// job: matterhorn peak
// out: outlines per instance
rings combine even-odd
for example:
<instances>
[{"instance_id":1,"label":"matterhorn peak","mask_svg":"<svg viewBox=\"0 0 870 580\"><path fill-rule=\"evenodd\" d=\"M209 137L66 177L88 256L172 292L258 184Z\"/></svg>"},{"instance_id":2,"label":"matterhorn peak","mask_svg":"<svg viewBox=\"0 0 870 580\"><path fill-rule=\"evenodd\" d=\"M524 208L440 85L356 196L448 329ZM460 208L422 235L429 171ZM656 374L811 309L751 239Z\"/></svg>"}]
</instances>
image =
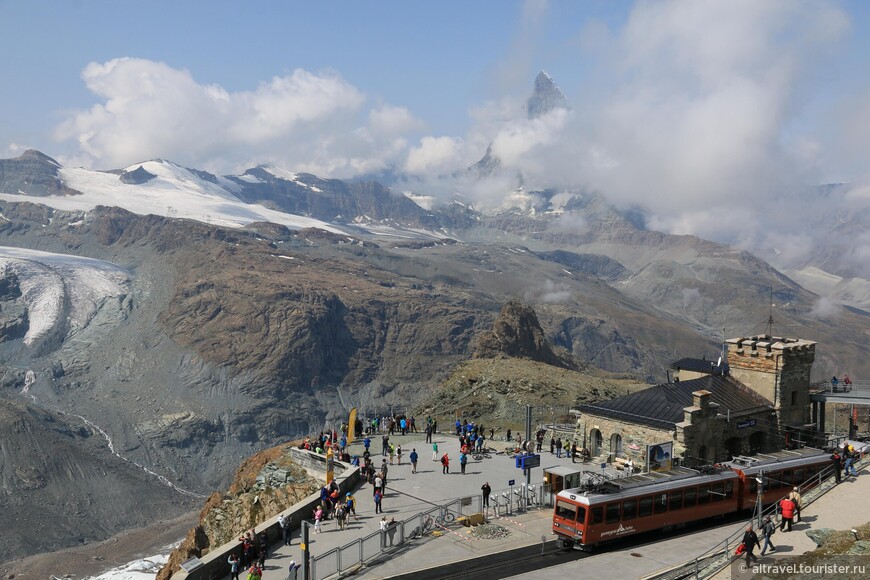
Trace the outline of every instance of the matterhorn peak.
<instances>
[{"instance_id":1,"label":"matterhorn peak","mask_svg":"<svg viewBox=\"0 0 870 580\"><path fill-rule=\"evenodd\" d=\"M540 71L535 80L533 93L527 103L528 118L531 119L537 118L545 114L554 109L560 108L567 109L569 105L564 94L555 83L551 76L544 71Z\"/></svg>"}]
</instances>

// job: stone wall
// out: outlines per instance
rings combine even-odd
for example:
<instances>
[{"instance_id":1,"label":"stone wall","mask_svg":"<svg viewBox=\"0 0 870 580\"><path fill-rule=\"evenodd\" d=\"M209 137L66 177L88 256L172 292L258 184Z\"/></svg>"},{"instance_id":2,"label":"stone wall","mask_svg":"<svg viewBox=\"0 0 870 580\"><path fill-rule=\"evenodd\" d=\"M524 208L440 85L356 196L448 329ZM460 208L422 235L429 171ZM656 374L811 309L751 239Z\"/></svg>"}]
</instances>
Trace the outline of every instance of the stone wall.
<instances>
[{"instance_id":1,"label":"stone wall","mask_svg":"<svg viewBox=\"0 0 870 580\"><path fill-rule=\"evenodd\" d=\"M612 461L611 444L614 434L619 435L621 443L621 451L617 456L632 459L636 465L640 466L644 465L644 456L647 444L668 442L674 440L674 432L600 416L584 413L578 421L575 437L579 445L583 445L585 432L585 444L587 448L592 449L591 434L596 429L602 433L602 445L597 455L603 461Z\"/></svg>"}]
</instances>

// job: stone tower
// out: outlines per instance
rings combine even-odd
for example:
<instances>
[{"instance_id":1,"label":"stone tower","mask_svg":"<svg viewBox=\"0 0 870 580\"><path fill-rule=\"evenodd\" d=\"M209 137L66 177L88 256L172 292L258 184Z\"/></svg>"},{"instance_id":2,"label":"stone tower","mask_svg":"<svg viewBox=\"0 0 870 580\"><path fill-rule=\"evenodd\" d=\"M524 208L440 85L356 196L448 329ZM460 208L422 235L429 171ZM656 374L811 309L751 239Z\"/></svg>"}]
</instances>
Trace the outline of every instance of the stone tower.
<instances>
[{"instance_id":1,"label":"stone tower","mask_svg":"<svg viewBox=\"0 0 870 580\"><path fill-rule=\"evenodd\" d=\"M815 342L793 338L773 337L768 335L727 339L729 374L732 377L770 401L775 407L780 428L793 427L802 428L810 422L810 402L809 398L810 376L815 354Z\"/></svg>"}]
</instances>

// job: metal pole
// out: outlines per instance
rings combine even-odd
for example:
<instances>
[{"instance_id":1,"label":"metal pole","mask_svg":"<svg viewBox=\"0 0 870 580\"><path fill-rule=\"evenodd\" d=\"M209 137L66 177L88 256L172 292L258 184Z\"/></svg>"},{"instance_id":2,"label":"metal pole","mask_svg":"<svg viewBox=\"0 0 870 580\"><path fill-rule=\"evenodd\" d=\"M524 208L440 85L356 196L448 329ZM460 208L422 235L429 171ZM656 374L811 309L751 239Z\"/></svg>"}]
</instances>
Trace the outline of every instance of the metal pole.
<instances>
[{"instance_id":1,"label":"metal pole","mask_svg":"<svg viewBox=\"0 0 870 580\"><path fill-rule=\"evenodd\" d=\"M532 423L532 410L531 405L527 405L526 414L526 440L530 442L531 441ZM526 481L526 490L528 487L531 483L531 469L525 469Z\"/></svg>"},{"instance_id":2,"label":"metal pole","mask_svg":"<svg viewBox=\"0 0 870 580\"><path fill-rule=\"evenodd\" d=\"M310 580L310 561L309 538L309 530L308 526L311 524L304 520L301 523L301 539L302 563L301 561L302 577L303 580Z\"/></svg>"}]
</instances>

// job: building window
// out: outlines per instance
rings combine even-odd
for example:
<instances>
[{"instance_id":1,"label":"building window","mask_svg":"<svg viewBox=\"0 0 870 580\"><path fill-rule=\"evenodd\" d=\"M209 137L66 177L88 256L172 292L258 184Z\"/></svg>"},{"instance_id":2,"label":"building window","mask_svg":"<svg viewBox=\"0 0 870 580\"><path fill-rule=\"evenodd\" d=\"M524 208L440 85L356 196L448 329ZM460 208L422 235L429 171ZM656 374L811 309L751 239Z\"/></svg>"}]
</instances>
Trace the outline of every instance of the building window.
<instances>
[{"instance_id":1,"label":"building window","mask_svg":"<svg viewBox=\"0 0 870 580\"><path fill-rule=\"evenodd\" d=\"M797 391L792 391L791 394L791 405L793 406L797 405Z\"/></svg>"}]
</instances>

